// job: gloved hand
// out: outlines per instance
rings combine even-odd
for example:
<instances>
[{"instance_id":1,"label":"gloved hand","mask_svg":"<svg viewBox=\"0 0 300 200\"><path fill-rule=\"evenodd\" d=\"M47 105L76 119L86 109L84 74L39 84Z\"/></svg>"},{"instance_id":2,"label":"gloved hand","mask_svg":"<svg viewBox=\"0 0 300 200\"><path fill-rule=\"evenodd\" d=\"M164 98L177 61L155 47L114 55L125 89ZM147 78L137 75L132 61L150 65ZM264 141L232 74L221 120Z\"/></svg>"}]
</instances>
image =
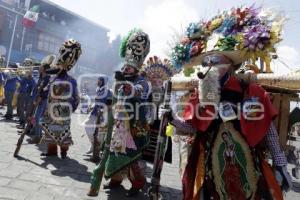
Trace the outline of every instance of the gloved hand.
<instances>
[{"instance_id":1,"label":"gloved hand","mask_svg":"<svg viewBox=\"0 0 300 200\"><path fill-rule=\"evenodd\" d=\"M124 84L123 86L123 90L125 95L129 95L133 93L133 89L131 84Z\"/></svg>"},{"instance_id":2,"label":"gloved hand","mask_svg":"<svg viewBox=\"0 0 300 200\"><path fill-rule=\"evenodd\" d=\"M172 121L173 119L173 114L171 109L166 109L162 106L164 105L160 105L158 113L158 118L161 120L163 116L167 113L167 117L169 121Z\"/></svg>"},{"instance_id":3,"label":"gloved hand","mask_svg":"<svg viewBox=\"0 0 300 200\"><path fill-rule=\"evenodd\" d=\"M125 78L122 72L120 71L115 71L115 79L118 81L125 81Z\"/></svg>"},{"instance_id":4,"label":"gloved hand","mask_svg":"<svg viewBox=\"0 0 300 200\"><path fill-rule=\"evenodd\" d=\"M292 187L293 186L292 181L292 179L290 175L287 170L287 167L285 166L276 166L276 178L279 183L281 186L282 191L288 192Z\"/></svg>"},{"instance_id":5,"label":"gloved hand","mask_svg":"<svg viewBox=\"0 0 300 200\"><path fill-rule=\"evenodd\" d=\"M34 116L30 117L27 118L29 119L27 119L29 123L31 123L34 127L36 124L36 120Z\"/></svg>"}]
</instances>

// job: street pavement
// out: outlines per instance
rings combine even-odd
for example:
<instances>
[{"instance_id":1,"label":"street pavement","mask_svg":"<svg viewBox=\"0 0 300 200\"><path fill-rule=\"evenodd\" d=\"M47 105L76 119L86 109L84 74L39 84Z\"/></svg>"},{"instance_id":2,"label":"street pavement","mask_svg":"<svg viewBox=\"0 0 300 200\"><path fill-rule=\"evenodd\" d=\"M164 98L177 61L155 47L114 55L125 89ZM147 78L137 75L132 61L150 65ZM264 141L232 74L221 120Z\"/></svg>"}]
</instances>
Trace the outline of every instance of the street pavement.
<instances>
[{"instance_id":1,"label":"street pavement","mask_svg":"<svg viewBox=\"0 0 300 200\"><path fill-rule=\"evenodd\" d=\"M31 145L27 143L28 136L25 139L19 154L20 158L17 159L12 156L19 136L17 133L16 123L11 121L0 120L0 199L29 200L63 200L104 199L115 200L126 199L125 194L125 190L130 188L130 183L128 180L124 181L123 186L119 189L109 191L101 189L98 198L91 198L86 195L90 186L90 177L92 172L95 167L94 163L90 162L85 154L89 147L89 141L85 134L82 123L88 115L77 114L73 114L72 129L71 128L74 144L70 148L67 159L63 160L58 157L51 157L47 158L39 156L41 152L46 150L44 145ZM162 175L162 192L165 199L181 199L181 188L178 167L177 169L178 159L178 154L175 154L172 165L168 164L164 164L164 169ZM148 183L150 182L151 170L152 166L147 163L146 174ZM130 199L147 199L144 194L147 190L147 185L142 193L136 198ZM174 146L174 152L177 151L176 146ZM0 110L3 114L5 110Z\"/></svg>"},{"instance_id":2,"label":"street pavement","mask_svg":"<svg viewBox=\"0 0 300 200\"><path fill-rule=\"evenodd\" d=\"M40 156L40 152L45 151L45 146L41 145L27 145L26 138L20 152L20 156L17 160L13 155L18 136L15 122L2 120L0 123L0 199L19 200L64 200L105 199L114 200L127 199L124 195L126 190L131 186L128 180L124 181L123 185L120 189L109 191L105 191L101 189L99 196L94 198L86 196L89 186L90 177L95 164L89 161L89 157L84 154L89 149L89 143L87 138L84 133L84 128L82 124L88 115L74 114L72 124L72 133L74 141L74 145L70 148L67 159L63 160L58 157L45 158ZM162 191L164 198L172 200L181 199L181 185L178 168L178 147L175 143L173 146L173 164L164 164L161 183L162 183ZM296 199L300 199L300 194L292 190L284 198L289 200ZM151 173L151 165L147 164L146 175L149 184ZM136 198L130 199L147 199L144 194L147 190L147 185L144 191ZM295 182L299 192L300 187L300 183ZM0 112L4 113L4 110L0 110Z\"/></svg>"}]
</instances>

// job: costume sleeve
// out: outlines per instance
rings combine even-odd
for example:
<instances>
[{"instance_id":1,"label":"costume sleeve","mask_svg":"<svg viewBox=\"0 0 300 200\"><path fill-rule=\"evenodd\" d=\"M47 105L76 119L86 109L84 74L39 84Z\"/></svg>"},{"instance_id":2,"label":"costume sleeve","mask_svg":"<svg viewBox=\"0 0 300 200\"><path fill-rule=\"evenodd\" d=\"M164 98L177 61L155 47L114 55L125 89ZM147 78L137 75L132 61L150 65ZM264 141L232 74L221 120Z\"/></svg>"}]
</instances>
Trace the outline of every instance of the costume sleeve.
<instances>
[{"instance_id":1,"label":"costume sleeve","mask_svg":"<svg viewBox=\"0 0 300 200\"><path fill-rule=\"evenodd\" d=\"M39 84L38 88L39 87L42 87L41 90L40 94L38 94L41 98L42 99L47 99L48 97L49 90L49 86L48 85L50 81L50 77L44 77Z\"/></svg>"},{"instance_id":2,"label":"costume sleeve","mask_svg":"<svg viewBox=\"0 0 300 200\"><path fill-rule=\"evenodd\" d=\"M247 141L250 146L253 147L260 143L264 139L265 139L267 135L273 121L277 115L277 109L273 105L268 94L265 89L258 85L254 84L249 85L248 93L246 99L243 103L243 113L240 120L241 124L241 130ZM244 109L245 109L244 103L249 100L255 102L254 106L257 102L260 108L262 108L260 112L255 112L255 117L257 117L260 119L249 119L247 113Z\"/></svg>"},{"instance_id":3,"label":"costume sleeve","mask_svg":"<svg viewBox=\"0 0 300 200\"><path fill-rule=\"evenodd\" d=\"M73 80L72 83L73 89L72 94L72 98L70 103L71 103L73 110L73 112L76 110L79 104L80 99L79 96L77 84L76 80Z\"/></svg>"},{"instance_id":4,"label":"costume sleeve","mask_svg":"<svg viewBox=\"0 0 300 200\"><path fill-rule=\"evenodd\" d=\"M170 122L178 131L187 135L190 134L195 134L197 133L197 129L196 129L190 125L190 124L179 118L175 119L174 119Z\"/></svg>"},{"instance_id":5,"label":"costume sleeve","mask_svg":"<svg viewBox=\"0 0 300 200\"><path fill-rule=\"evenodd\" d=\"M268 148L271 153L275 166L286 166L287 164L287 160L283 151L281 150L279 142L279 137L276 129L274 123L271 123L271 124L268 131L266 136L266 140Z\"/></svg>"},{"instance_id":6,"label":"costume sleeve","mask_svg":"<svg viewBox=\"0 0 300 200\"><path fill-rule=\"evenodd\" d=\"M109 89L108 91L108 95L106 101L107 106L108 105L112 105L113 94L112 93Z\"/></svg>"},{"instance_id":7,"label":"costume sleeve","mask_svg":"<svg viewBox=\"0 0 300 200\"><path fill-rule=\"evenodd\" d=\"M136 97L140 97L142 99L148 99L149 87L149 86L148 82L144 80L142 80L138 81L135 85L134 83L134 93Z\"/></svg>"}]
</instances>

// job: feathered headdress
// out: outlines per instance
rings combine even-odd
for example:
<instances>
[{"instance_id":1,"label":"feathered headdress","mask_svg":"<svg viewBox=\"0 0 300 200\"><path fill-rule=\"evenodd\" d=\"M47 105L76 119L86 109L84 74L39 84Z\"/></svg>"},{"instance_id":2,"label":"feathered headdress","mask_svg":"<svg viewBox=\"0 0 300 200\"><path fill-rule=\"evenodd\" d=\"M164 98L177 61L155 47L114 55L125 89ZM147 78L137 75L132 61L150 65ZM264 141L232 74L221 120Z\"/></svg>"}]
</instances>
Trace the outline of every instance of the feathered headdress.
<instances>
[{"instance_id":1,"label":"feathered headdress","mask_svg":"<svg viewBox=\"0 0 300 200\"><path fill-rule=\"evenodd\" d=\"M174 68L168 59L161 60L161 59L156 56L153 56L148 59L145 65L144 64L141 70L141 74L144 75L147 81L150 81L153 87L161 87L162 85L162 83L158 83L157 81L159 80L159 82L163 82L167 80L177 73L176 69Z\"/></svg>"}]
</instances>

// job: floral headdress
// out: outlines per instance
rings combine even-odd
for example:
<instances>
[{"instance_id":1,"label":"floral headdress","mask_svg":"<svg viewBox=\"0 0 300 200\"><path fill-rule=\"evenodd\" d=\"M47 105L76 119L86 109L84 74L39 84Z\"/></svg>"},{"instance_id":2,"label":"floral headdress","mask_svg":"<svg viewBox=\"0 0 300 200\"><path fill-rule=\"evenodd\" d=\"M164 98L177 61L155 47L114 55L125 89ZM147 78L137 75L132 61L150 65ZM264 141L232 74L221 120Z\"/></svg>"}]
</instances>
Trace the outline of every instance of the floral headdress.
<instances>
[{"instance_id":1,"label":"floral headdress","mask_svg":"<svg viewBox=\"0 0 300 200\"><path fill-rule=\"evenodd\" d=\"M184 66L186 68L191 67L190 63L197 61L196 65L200 64L201 57L207 53L215 51L226 53L234 53L236 55L232 58L235 64L239 64L248 59L250 59L254 61L260 58L266 63L270 63L271 59L271 54L276 52L275 45L282 40L281 39L282 29L285 18L277 12L266 10L252 6L246 7L233 8L229 11L225 11L218 15L207 21L201 21L197 23L190 23L183 38L172 48L171 59L172 63L176 68L180 69Z\"/></svg>"}]
</instances>

